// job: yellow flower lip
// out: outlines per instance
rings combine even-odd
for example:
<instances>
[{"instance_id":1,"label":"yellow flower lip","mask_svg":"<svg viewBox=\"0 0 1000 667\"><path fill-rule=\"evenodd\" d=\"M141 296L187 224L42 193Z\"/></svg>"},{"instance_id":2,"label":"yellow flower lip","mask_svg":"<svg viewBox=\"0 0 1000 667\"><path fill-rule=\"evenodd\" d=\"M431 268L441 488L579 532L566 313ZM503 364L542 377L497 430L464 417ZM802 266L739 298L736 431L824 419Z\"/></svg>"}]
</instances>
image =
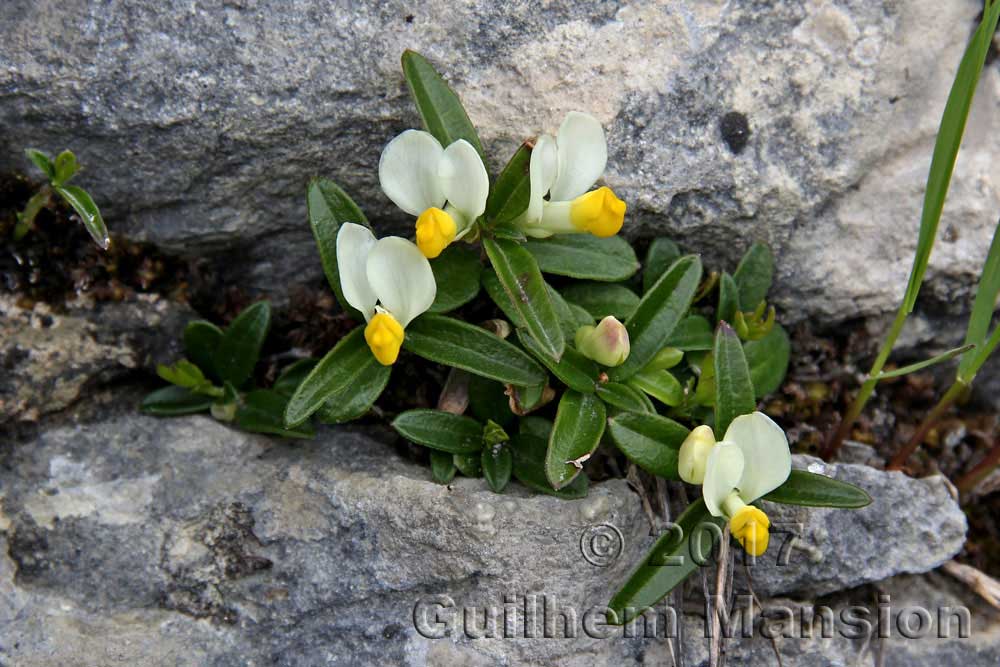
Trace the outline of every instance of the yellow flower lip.
<instances>
[{"instance_id":1,"label":"yellow flower lip","mask_svg":"<svg viewBox=\"0 0 1000 667\"><path fill-rule=\"evenodd\" d=\"M579 229L601 238L613 236L619 232L622 227L627 206L625 202L617 197L613 191L607 186L603 186L574 199L571 205L570 216L572 224Z\"/></svg>"},{"instance_id":2,"label":"yellow flower lip","mask_svg":"<svg viewBox=\"0 0 1000 667\"><path fill-rule=\"evenodd\" d=\"M769 529L770 522L766 514L758 508L751 505L745 505L734 514L730 521L730 529L733 535L748 553L754 556L760 556L764 554L767 548L769 539Z\"/></svg>"},{"instance_id":3,"label":"yellow flower lip","mask_svg":"<svg viewBox=\"0 0 1000 667\"><path fill-rule=\"evenodd\" d=\"M393 364L397 360L404 337L404 332L403 328L396 319L386 312L377 312L366 327L364 332L365 338L373 354L380 364L387 366Z\"/></svg>"},{"instance_id":4,"label":"yellow flower lip","mask_svg":"<svg viewBox=\"0 0 1000 667\"><path fill-rule=\"evenodd\" d=\"M422 212L416 221L416 244L424 256L429 259L437 258L441 253L454 239L457 233L457 225L452 216L440 208L432 207Z\"/></svg>"}]
</instances>

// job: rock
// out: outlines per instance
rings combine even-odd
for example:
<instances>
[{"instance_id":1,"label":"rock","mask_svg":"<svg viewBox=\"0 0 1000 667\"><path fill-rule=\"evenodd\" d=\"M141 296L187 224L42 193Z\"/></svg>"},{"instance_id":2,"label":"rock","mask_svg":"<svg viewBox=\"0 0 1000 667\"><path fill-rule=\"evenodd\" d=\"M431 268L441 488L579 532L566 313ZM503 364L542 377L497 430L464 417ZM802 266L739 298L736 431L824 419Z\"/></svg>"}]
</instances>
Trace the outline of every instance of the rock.
<instances>
[{"instance_id":1,"label":"rock","mask_svg":"<svg viewBox=\"0 0 1000 667\"><path fill-rule=\"evenodd\" d=\"M453 81L486 143L494 172L527 136L556 129L565 111L588 110L608 127L611 154L606 179L629 203L628 235L669 234L716 265L730 268L751 239L770 242L778 256L775 299L788 318L830 323L892 311L898 302L913 254L923 188L941 108L981 3L922 0L773 1L765 11L749 0L718 4L690 0L672 3L499 3L477 0L456 11L452 3L353 5L339 9L317 0L294 5L268 0L211 4L125 2L86 11L64 3L12 0L0 20L0 168L27 167L20 148L75 149L85 169L79 181L94 192L115 231L189 253L232 259L230 279L271 293L320 274L320 264L304 218L304 188L310 175L327 174L349 190L384 232L410 229L411 222L378 191L376 169L380 149L396 132L419 123L400 74L399 56L406 47L422 51ZM1000 69L993 65L984 73L930 270L927 296L964 312L1000 206L1000 184L992 159L1000 150L1000 117L991 112L1000 96Z\"/></svg>"},{"instance_id":2,"label":"rock","mask_svg":"<svg viewBox=\"0 0 1000 667\"><path fill-rule=\"evenodd\" d=\"M83 301L71 302L64 312L54 312L44 304L37 304L30 310L19 307L12 296L0 294L0 403L0 421L37 421L40 416L61 410L77 401L87 388L109 382L139 368L154 370L157 363L171 362L181 355L180 346L183 328L193 315L191 311L169 300L153 295L141 295L125 302L92 303Z\"/></svg>"},{"instance_id":3,"label":"rock","mask_svg":"<svg viewBox=\"0 0 1000 667\"><path fill-rule=\"evenodd\" d=\"M812 457L798 455L793 458L795 467L834 477L866 489L873 499L872 505L860 510L810 508L764 503L764 508L772 522L773 547L750 568L755 591L764 595L797 594L820 595L881 580L900 573L919 573L931 570L954 557L963 547L968 523L950 483L941 474L916 480L900 472L883 472L865 465L849 464L826 464Z\"/></svg>"},{"instance_id":4,"label":"rock","mask_svg":"<svg viewBox=\"0 0 1000 667\"><path fill-rule=\"evenodd\" d=\"M402 459L384 442L389 435L378 428L322 430L317 440L291 443L235 431L203 416L160 420L135 413L140 395L120 390L106 403L90 401L45 427L35 439L0 446L0 627L0 665L91 664L94 655L129 664L160 665L555 664L568 665L665 663L670 646L661 637L624 637L595 623L606 602L649 548L648 522L637 497L621 479L595 484L585 500L567 501L530 493L516 484L499 497L480 480L460 478L446 487L430 482L428 469ZM812 594L932 567L959 548L965 521L941 479L915 480L843 463L830 472L871 489L878 501L865 511L771 511L775 523L801 521L803 530L788 566L776 567L766 559L752 570L757 592ZM497 611L497 638L480 638L488 608ZM573 609L575 637L565 638L558 610ZM535 610L536 638L525 638L525 604ZM656 608L666 623L666 606Z\"/></svg>"},{"instance_id":5,"label":"rock","mask_svg":"<svg viewBox=\"0 0 1000 667\"><path fill-rule=\"evenodd\" d=\"M583 610L605 602L646 548L648 524L639 501L622 480L599 484L585 500L567 501L531 493L516 485L500 497L489 491L483 480L459 479L447 487L430 482L428 469L403 460L384 444L351 430L323 431L318 440L293 444L234 431L204 417L161 420L133 414L137 396L116 396L120 408L101 406L61 427L47 428L36 440L0 449L0 622L0 665L92 664L97 655L109 664L178 665L540 664L591 665L594 660L637 666L643 651L659 656L664 648L655 642L607 641L582 635ZM551 604L553 625L557 608L576 609L578 639L470 639L463 628L462 608L469 608L471 633L482 631L486 609L523 608L525 599ZM604 524L620 527L622 555L603 568L592 564L581 554L581 534ZM435 613L459 623L446 637Z\"/></svg>"},{"instance_id":6,"label":"rock","mask_svg":"<svg viewBox=\"0 0 1000 667\"><path fill-rule=\"evenodd\" d=\"M791 666L822 665L830 667L851 667L868 664L883 664L887 667L938 667L942 665L962 665L966 667L992 667L1000 657L1000 624L995 611L970 592L944 575L934 573L926 575L902 575L879 583L816 599L798 600L782 598L765 601L765 610L756 609L753 615L739 615L740 610L749 609L750 601L737 596L730 615L732 625L724 642L728 663L749 667L769 667L778 663L774 651L780 652L782 664ZM704 616L686 615L685 665L705 667L709 662ZM746 636L742 635L744 627L752 628Z\"/></svg>"}]
</instances>

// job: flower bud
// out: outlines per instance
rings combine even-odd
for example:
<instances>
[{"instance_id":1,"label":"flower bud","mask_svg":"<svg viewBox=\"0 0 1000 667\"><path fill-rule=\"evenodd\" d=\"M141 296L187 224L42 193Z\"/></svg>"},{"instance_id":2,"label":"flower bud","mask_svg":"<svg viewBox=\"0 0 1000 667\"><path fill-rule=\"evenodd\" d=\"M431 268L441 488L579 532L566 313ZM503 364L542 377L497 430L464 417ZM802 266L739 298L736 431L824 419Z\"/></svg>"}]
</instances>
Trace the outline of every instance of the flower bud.
<instances>
[{"instance_id":1,"label":"flower bud","mask_svg":"<svg viewBox=\"0 0 1000 667\"><path fill-rule=\"evenodd\" d=\"M585 356L605 366L611 367L621 365L628 358L630 351L630 343L627 328L613 316L607 316L595 326L581 326L576 333L575 340L577 349Z\"/></svg>"},{"instance_id":2,"label":"flower bud","mask_svg":"<svg viewBox=\"0 0 1000 667\"><path fill-rule=\"evenodd\" d=\"M681 446L678 457L678 471L681 479L688 483L701 485L704 481L707 461L709 454L716 443L712 427L702 424L691 431Z\"/></svg>"}]
</instances>

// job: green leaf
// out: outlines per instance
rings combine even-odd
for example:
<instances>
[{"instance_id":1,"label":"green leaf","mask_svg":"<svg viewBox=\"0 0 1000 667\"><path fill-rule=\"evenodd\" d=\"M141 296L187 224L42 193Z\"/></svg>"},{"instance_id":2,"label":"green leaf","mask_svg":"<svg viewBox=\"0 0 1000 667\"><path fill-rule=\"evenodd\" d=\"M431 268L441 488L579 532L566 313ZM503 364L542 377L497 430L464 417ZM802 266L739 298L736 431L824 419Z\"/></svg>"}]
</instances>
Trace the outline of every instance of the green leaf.
<instances>
[{"instance_id":1,"label":"green leaf","mask_svg":"<svg viewBox=\"0 0 1000 667\"><path fill-rule=\"evenodd\" d=\"M17 222L14 232L13 237L15 241L19 241L31 229L38 214L51 203L51 193L44 188L30 197L23 210L17 214Z\"/></svg>"},{"instance_id":2,"label":"green leaf","mask_svg":"<svg viewBox=\"0 0 1000 667\"><path fill-rule=\"evenodd\" d=\"M89 194L84 190L76 186L54 186L54 190L71 206L80 217L85 227L97 245L106 251L110 245L110 239L106 225L97 206Z\"/></svg>"},{"instance_id":3,"label":"green leaf","mask_svg":"<svg viewBox=\"0 0 1000 667\"><path fill-rule=\"evenodd\" d=\"M485 154L478 136L459 98L448 85L427 59L415 51L408 50L403 53L402 60L403 73L426 130L432 135L445 147L460 139L468 141L485 161Z\"/></svg>"},{"instance_id":4,"label":"green leaf","mask_svg":"<svg viewBox=\"0 0 1000 667\"><path fill-rule=\"evenodd\" d=\"M199 393L211 393L203 390L210 388L212 383L205 377L200 368L186 359L182 359L171 366L161 364L157 366L157 373L160 378L176 386L183 387Z\"/></svg>"},{"instance_id":5,"label":"green leaf","mask_svg":"<svg viewBox=\"0 0 1000 667\"><path fill-rule=\"evenodd\" d=\"M384 388L392 368L381 365L372 354L364 338L364 330L359 326L341 339L323 358L301 383L289 401L285 414L286 426L293 426L303 422L326 403L349 405L357 394L369 396L380 386Z\"/></svg>"},{"instance_id":6,"label":"green leaf","mask_svg":"<svg viewBox=\"0 0 1000 667\"><path fill-rule=\"evenodd\" d=\"M962 58L947 100L936 139L923 202L917 248L901 310L907 313L912 312L929 260L951 179L952 174L973 99L1000 15L1000 2L993 2L983 13L981 21Z\"/></svg>"},{"instance_id":7,"label":"green leaf","mask_svg":"<svg viewBox=\"0 0 1000 667\"><path fill-rule=\"evenodd\" d=\"M609 283L591 282L574 283L563 290L562 295L568 301L585 309L593 319L601 319L609 315L624 320L631 316L638 305L640 299L633 291L622 285Z\"/></svg>"},{"instance_id":8,"label":"green leaf","mask_svg":"<svg viewBox=\"0 0 1000 667\"><path fill-rule=\"evenodd\" d=\"M244 385L251 376L258 361L262 347L270 326L270 304L266 301L261 301L246 308L231 322L224 332L213 358L213 366L223 380L230 382L237 387Z\"/></svg>"},{"instance_id":9,"label":"green leaf","mask_svg":"<svg viewBox=\"0 0 1000 667\"><path fill-rule=\"evenodd\" d=\"M514 221L527 209L530 195L529 164L530 166L531 148L526 144L522 144L515 153L496 179L487 201L485 213L486 219L491 225L503 225Z\"/></svg>"},{"instance_id":10,"label":"green leaf","mask_svg":"<svg viewBox=\"0 0 1000 667\"><path fill-rule=\"evenodd\" d=\"M530 415L521 418L518 425L520 434L532 436L543 440L537 452L537 456L543 463L547 450L547 443L552 431L554 424L550 419L534 415Z\"/></svg>"},{"instance_id":11,"label":"green leaf","mask_svg":"<svg viewBox=\"0 0 1000 667\"><path fill-rule=\"evenodd\" d=\"M318 419L325 424L342 424L364 416L384 391L389 381L392 367L379 364L377 368L367 375L360 378L355 385L327 400L316 413Z\"/></svg>"},{"instance_id":12,"label":"green leaf","mask_svg":"<svg viewBox=\"0 0 1000 667\"><path fill-rule=\"evenodd\" d=\"M392 423L393 428L408 440L427 447L452 454L477 454L483 449L483 425L470 417L429 409L416 409L406 411L398 415Z\"/></svg>"},{"instance_id":13,"label":"green leaf","mask_svg":"<svg viewBox=\"0 0 1000 667\"><path fill-rule=\"evenodd\" d=\"M677 348L683 351L704 351L711 350L714 345L714 338L711 324L705 317L698 315L690 315L681 320L670 337L668 342L669 346Z\"/></svg>"},{"instance_id":14,"label":"green leaf","mask_svg":"<svg viewBox=\"0 0 1000 667\"><path fill-rule=\"evenodd\" d=\"M493 238L511 240L519 243L523 243L527 240L527 236L517 227L510 223L495 225L492 229Z\"/></svg>"},{"instance_id":15,"label":"green leaf","mask_svg":"<svg viewBox=\"0 0 1000 667\"><path fill-rule=\"evenodd\" d=\"M147 395L144 399L141 406L142 411L148 414L156 416L177 416L204 412L210 409L214 399L210 396L196 393L186 388L172 385L155 391Z\"/></svg>"},{"instance_id":16,"label":"green leaf","mask_svg":"<svg viewBox=\"0 0 1000 667\"><path fill-rule=\"evenodd\" d=\"M578 499L586 497L589 484L586 474L581 473L568 485L558 490L553 489L545 474L545 458L547 449L548 435L544 431L547 420L536 417L527 417L522 420L522 432L510 442L513 456L512 475L525 486L535 491L565 499Z\"/></svg>"},{"instance_id":17,"label":"green leaf","mask_svg":"<svg viewBox=\"0 0 1000 667\"><path fill-rule=\"evenodd\" d=\"M447 484L451 482L455 476L457 469L454 462L454 455L449 453L430 450L430 460L432 475L435 481L440 484Z\"/></svg>"},{"instance_id":18,"label":"green leaf","mask_svg":"<svg viewBox=\"0 0 1000 667\"><path fill-rule=\"evenodd\" d=\"M404 348L428 360L458 368L508 384L523 385L542 385L547 379L546 371L534 360L515 346L482 328L442 315L426 314L411 322L405 333Z\"/></svg>"},{"instance_id":19,"label":"green leaf","mask_svg":"<svg viewBox=\"0 0 1000 667\"><path fill-rule=\"evenodd\" d=\"M716 332L714 355L715 385L715 430L719 435L724 434L735 417L753 412L756 406L753 384L751 380L749 367L743 351L743 347L734 330L725 323L721 323Z\"/></svg>"},{"instance_id":20,"label":"green leaf","mask_svg":"<svg viewBox=\"0 0 1000 667\"><path fill-rule=\"evenodd\" d=\"M492 421L504 427L510 426L515 416L509 408L509 401L504 384L476 375L470 375L468 391L469 399L469 411L475 418L484 423Z\"/></svg>"},{"instance_id":21,"label":"green leaf","mask_svg":"<svg viewBox=\"0 0 1000 667\"><path fill-rule=\"evenodd\" d=\"M716 315L716 323L723 321L732 324L734 321L735 315L740 306L739 302L740 298L738 288L732 276L725 272L720 275L719 288L719 298Z\"/></svg>"},{"instance_id":22,"label":"green leaf","mask_svg":"<svg viewBox=\"0 0 1000 667\"><path fill-rule=\"evenodd\" d=\"M556 360L561 357L565 348L565 341L559 319L538 266L532 256L522 245L506 240L483 239L483 244L499 280L519 320L549 356Z\"/></svg>"},{"instance_id":23,"label":"green leaf","mask_svg":"<svg viewBox=\"0 0 1000 667\"><path fill-rule=\"evenodd\" d=\"M958 378L968 384L972 381L990 353L983 354L1000 289L1000 223L996 228L977 288L973 307L969 320L964 343L968 345L976 345L978 349L964 353L959 365L957 373Z\"/></svg>"},{"instance_id":24,"label":"green leaf","mask_svg":"<svg viewBox=\"0 0 1000 667\"><path fill-rule=\"evenodd\" d=\"M674 242L666 238L655 238L647 250L646 259L643 269L643 293L648 292L657 281L681 255L680 249Z\"/></svg>"},{"instance_id":25,"label":"green leaf","mask_svg":"<svg viewBox=\"0 0 1000 667\"><path fill-rule=\"evenodd\" d=\"M62 185L69 181L78 172L79 168L75 155L69 150L65 150L56 157L54 165L55 171L55 176L51 179L52 185Z\"/></svg>"},{"instance_id":26,"label":"green leaf","mask_svg":"<svg viewBox=\"0 0 1000 667\"><path fill-rule=\"evenodd\" d=\"M702 265L697 256L689 255L678 260L643 297L632 316L625 323L629 334L631 351L628 359L620 366L612 370L609 374L613 380L619 381L629 378L648 364L661 349L667 345L674 330L687 313L701 277ZM672 343L675 348L682 346Z\"/></svg>"},{"instance_id":27,"label":"green leaf","mask_svg":"<svg viewBox=\"0 0 1000 667\"><path fill-rule=\"evenodd\" d=\"M643 370L632 376L628 381L630 385L657 399L667 406L675 407L681 404L684 398L684 391L682 385L670 371L664 370L647 371Z\"/></svg>"},{"instance_id":28,"label":"green leaf","mask_svg":"<svg viewBox=\"0 0 1000 667\"><path fill-rule=\"evenodd\" d=\"M626 411L642 413L655 413L655 408L649 398L642 392L625 384L609 382L597 384L596 393L607 405Z\"/></svg>"},{"instance_id":29,"label":"green leaf","mask_svg":"<svg viewBox=\"0 0 1000 667\"><path fill-rule=\"evenodd\" d=\"M34 149L26 149L25 152L28 157L47 177L51 181L56 178L56 169L49 157L41 151Z\"/></svg>"},{"instance_id":30,"label":"green leaf","mask_svg":"<svg viewBox=\"0 0 1000 667\"><path fill-rule=\"evenodd\" d=\"M790 355L790 342L787 332L779 325L775 324L771 331L759 340L744 342L743 347L756 397L761 398L777 390L784 380L788 367Z\"/></svg>"},{"instance_id":31,"label":"green leaf","mask_svg":"<svg viewBox=\"0 0 1000 667\"><path fill-rule=\"evenodd\" d=\"M312 438L316 434L310 422L305 422L298 426L291 428L285 428L283 417L288 401L288 397L272 390L259 389L250 392L237 404L236 417L236 424L241 428L248 431L292 438Z\"/></svg>"},{"instance_id":32,"label":"green leaf","mask_svg":"<svg viewBox=\"0 0 1000 667\"><path fill-rule=\"evenodd\" d=\"M793 470L784 484L762 498L767 501L785 504L815 507L854 508L861 508L870 504L873 500L866 491L852 484L821 475L801 470Z\"/></svg>"},{"instance_id":33,"label":"green leaf","mask_svg":"<svg viewBox=\"0 0 1000 667\"><path fill-rule=\"evenodd\" d=\"M659 538L640 564L608 604L608 622L621 625L629 622L647 609L655 605L701 566L711 561L712 550L722 534L723 519L711 516L704 504L703 500L699 498L680 515L672 529Z\"/></svg>"},{"instance_id":34,"label":"green leaf","mask_svg":"<svg viewBox=\"0 0 1000 667\"><path fill-rule=\"evenodd\" d=\"M883 371L876 376L879 381L887 379L901 377L927 368L951 359L975 348L975 345L964 345L934 356L930 358L888 371Z\"/></svg>"},{"instance_id":35,"label":"green leaf","mask_svg":"<svg viewBox=\"0 0 1000 667\"><path fill-rule=\"evenodd\" d=\"M336 251L336 240L341 224L351 222L371 228L363 213L351 198L334 182L324 178L314 178L309 184L307 194L307 204L309 223L317 245L326 278L343 309L359 319L363 319L358 311L349 305L344 297L340 282Z\"/></svg>"},{"instance_id":36,"label":"green leaf","mask_svg":"<svg viewBox=\"0 0 1000 667\"><path fill-rule=\"evenodd\" d=\"M558 362L552 360L540 347L534 338L519 328L517 334L519 340L526 350L530 352L562 382L572 389L584 393L594 393L600 371L596 364L571 347L566 348L562 357Z\"/></svg>"},{"instance_id":37,"label":"green leaf","mask_svg":"<svg viewBox=\"0 0 1000 667\"><path fill-rule=\"evenodd\" d=\"M510 447L503 444L499 444L483 449L481 455L481 463L483 475L491 489L496 493L501 493L509 482L513 467L513 457Z\"/></svg>"},{"instance_id":38,"label":"green leaf","mask_svg":"<svg viewBox=\"0 0 1000 667\"><path fill-rule=\"evenodd\" d=\"M213 359L220 346L224 331L210 322L203 320L196 320L188 323L183 334L183 344L186 356L193 362L209 377L221 381L221 378L215 370Z\"/></svg>"},{"instance_id":39,"label":"green leaf","mask_svg":"<svg viewBox=\"0 0 1000 667\"><path fill-rule=\"evenodd\" d=\"M679 479L678 470L678 456L680 448L689 432L687 428L672 420L656 414L629 412L625 412L608 419L608 431L612 440L628 459L648 472L666 479Z\"/></svg>"},{"instance_id":40,"label":"green leaf","mask_svg":"<svg viewBox=\"0 0 1000 667\"><path fill-rule=\"evenodd\" d=\"M481 454L476 453L474 454L453 454L453 460L454 464L463 475L470 478L477 478L482 476Z\"/></svg>"},{"instance_id":41,"label":"green leaf","mask_svg":"<svg viewBox=\"0 0 1000 667\"><path fill-rule=\"evenodd\" d=\"M771 285L773 277L773 256L768 245L761 243L753 243L741 260L733 276L734 283L738 290L738 308L742 311L753 311L766 297Z\"/></svg>"},{"instance_id":42,"label":"green leaf","mask_svg":"<svg viewBox=\"0 0 1000 667\"><path fill-rule=\"evenodd\" d=\"M469 302L478 295L480 287L480 276L482 268L477 251L453 243L442 252L440 256L430 263L437 286L437 295L428 312L441 313L452 311Z\"/></svg>"},{"instance_id":43,"label":"green leaf","mask_svg":"<svg viewBox=\"0 0 1000 667\"><path fill-rule=\"evenodd\" d=\"M282 370L272 387L274 391L287 397L292 397L299 386L318 364L319 360L311 358L304 358L294 362Z\"/></svg>"},{"instance_id":44,"label":"green leaf","mask_svg":"<svg viewBox=\"0 0 1000 667\"><path fill-rule=\"evenodd\" d=\"M560 489L568 485L581 472L583 460L589 457L598 446L605 427L606 410L603 402L594 395L567 390L560 400L545 459L545 469L546 477L554 489ZM573 461L577 462L580 466L574 465Z\"/></svg>"},{"instance_id":45,"label":"green leaf","mask_svg":"<svg viewBox=\"0 0 1000 667\"><path fill-rule=\"evenodd\" d=\"M634 251L627 241L617 236L602 238L595 237L589 234L557 235L547 239L529 239L525 245L527 249L535 258L542 272L574 278L610 282L622 281L634 275L639 270L639 263Z\"/></svg>"}]
</instances>

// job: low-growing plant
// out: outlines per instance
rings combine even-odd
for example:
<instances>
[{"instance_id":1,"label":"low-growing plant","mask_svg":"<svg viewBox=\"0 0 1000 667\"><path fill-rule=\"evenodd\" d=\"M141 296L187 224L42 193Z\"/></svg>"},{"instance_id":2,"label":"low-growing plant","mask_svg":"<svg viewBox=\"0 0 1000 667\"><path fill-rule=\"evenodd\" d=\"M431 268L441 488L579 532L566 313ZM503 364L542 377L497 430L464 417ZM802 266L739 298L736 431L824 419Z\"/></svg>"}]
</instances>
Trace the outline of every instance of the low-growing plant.
<instances>
[{"instance_id":1,"label":"low-growing plant","mask_svg":"<svg viewBox=\"0 0 1000 667\"><path fill-rule=\"evenodd\" d=\"M701 485L702 495L677 521L680 529L662 537L609 605L621 623L658 601L695 569L691 557L680 567L662 567L698 540L705 554L724 532L695 530L700 526L726 526L749 553L759 555L767 548L769 521L757 501L836 507L862 507L871 500L863 490L833 479L791 468L791 452L783 430L757 409L758 400L781 385L789 362L789 339L765 301L773 273L773 258L766 245L752 244L734 272L705 276L701 260L663 237L651 241L642 267L631 245L618 236L627 207L608 186L595 187L608 157L603 129L596 119L578 112L568 114L555 137L544 134L521 145L491 184L480 140L457 96L422 55L406 51L402 68L426 129L405 131L386 145L379 163L379 180L387 197L415 219L415 243L399 237L378 238L359 207L339 185L317 178L308 187L309 218L330 287L359 324L317 363L288 401L284 424L293 429L321 409L329 421L348 421L369 410L391 380L393 367L402 351L451 369L438 409L409 409L397 415L391 424L402 436L429 449L432 476L445 484L457 474L484 478L493 491L502 492L512 478L535 490L571 499L586 495L588 461L603 442L652 475ZM496 307L494 319L467 321L461 315L483 290Z\"/></svg>"},{"instance_id":2,"label":"low-growing plant","mask_svg":"<svg viewBox=\"0 0 1000 667\"><path fill-rule=\"evenodd\" d=\"M568 114L554 137L544 134L521 145L491 184L480 140L457 96L424 57L409 51L402 56L403 70L426 129L405 131L387 144L379 163L379 179L386 196L415 219L415 242L396 236L378 238L359 206L335 182L317 177L307 187L308 216L330 288L357 325L319 360L301 360L287 369L271 389L253 389L251 378L270 320L266 302L249 307L224 331L204 321L190 323L184 337L187 359L158 371L172 386L148 395L142 407L153 414L168 415L205 411L248 430L308 437L314 414L327 423L349 422L367 413L387 387L401 353L449 369L437 408L415 407L396 414L391 424L401 436L428 449L431 475L442 484L459 475L484 479L492 490L501 494L513 478L534 491L571 499L587 495L589 462L602 444L654 477L700 486L700 494L650 552L609 604L612 622L624 623L665 596L698 567L693 548L706 555L728 533L753 557L768 549L770 521L758 501L855 509L871 502L864 490L831 478L793 468L785 431L756 408L761 399L781 386L789 364L790 340L767 302L775 259L765 244L752 243L733 272L705 273L699 255L685 254L669 238L652 239L641 265L632 245L617 235L625 220L626 204L607 186L595 187L608 160L604 130L596 119L579 111Z\"/></svg>"},{"instance_id":3,"label":"low-growing plant","mask_svg":"<svg viewBox=\"0 0 1000 667\"><path fill-rule=\"evenodd\" d=\"M314 436L314 429L308 421L286 428L283 418L289 398L315 362L307 359L297 361L285 368L270 389L254 387L253 374L270 327L271 315L269 302L256 303L242 311L225 330L205 320L192 321L184 328L183 343L186 357L169 366L159 365L157 374L171 385L148 394L142 402L142 411L157 416L176 416L208 412L219 421L234 423L243 430L295 438L306 438Z\"/></svg>"},{"instance_id":4,"label":"low-growing plant","mask_svg":"<svg viewBox=\"0 0 1000 667\"><path fill-rule=\"evenodd\" d=\"M17 215L17 223L14 229L14 240L20 240L30 231L38 214L44 209L53 205L53 196L57 195L76 212L85 227L97 245L104 250L108 249L110 242L108 231L100 211L89 193L80 187L68 184L80 168L75 156L71 151L65 150L54 159L35 149L26 149L26 153L29 158L45 175L48 180L28 201L24 210Z\"/></svg>"}]
</instances>

